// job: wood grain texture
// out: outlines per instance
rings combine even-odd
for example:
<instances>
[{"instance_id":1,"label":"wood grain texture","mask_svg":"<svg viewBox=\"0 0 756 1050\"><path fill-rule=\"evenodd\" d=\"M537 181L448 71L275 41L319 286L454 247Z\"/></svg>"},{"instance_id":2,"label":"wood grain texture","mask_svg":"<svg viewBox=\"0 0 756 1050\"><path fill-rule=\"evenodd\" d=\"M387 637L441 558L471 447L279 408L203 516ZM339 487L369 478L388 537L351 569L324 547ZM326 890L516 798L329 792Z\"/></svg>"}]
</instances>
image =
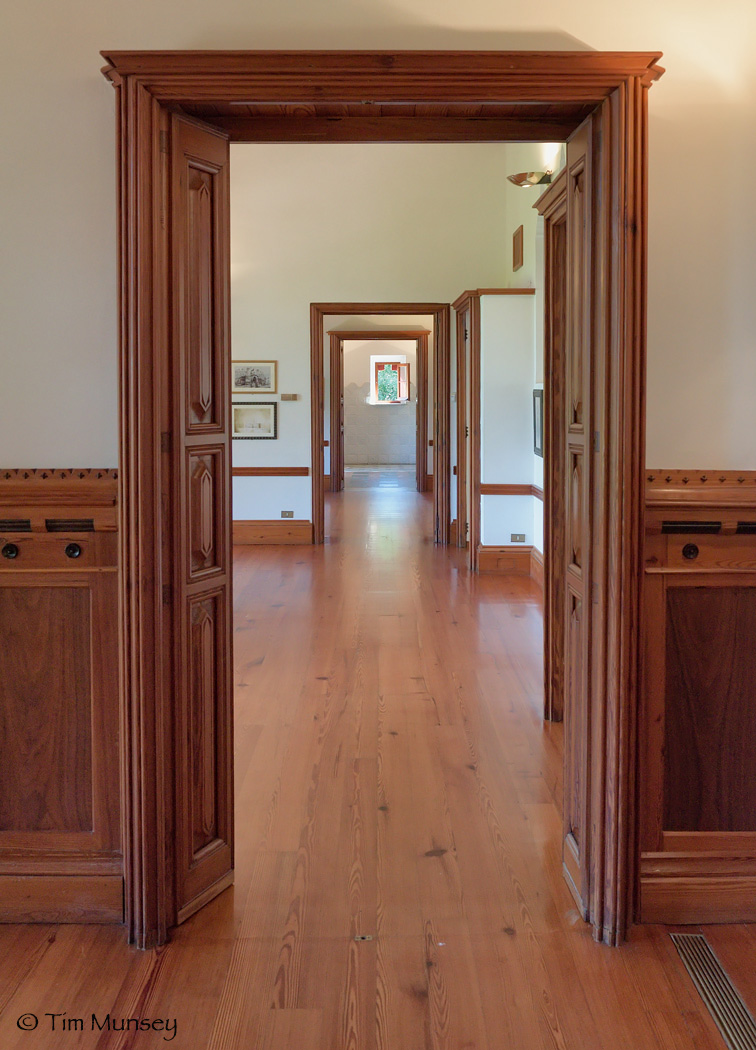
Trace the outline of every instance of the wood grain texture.
<instances>
[{"instance_id":1,"label":"wood grain texture","mask_svg":"<svg viewBox=\"0 0 756 1050\"><path fill-rule=\"evenodd\" d=\"M168 214L163 143L177 105L201 103L212 117L215 104L351 105L369 100L382 105L434 107L424 115L441 118L445 105L491 104L591 106L597 128L596 253L597 296L590 329L602 335L601 354L595 363L598 386L607 392L605 412L597 421L602 441L592 493L595 520L613 523L612 542L595 562L600 629L592 639L595 751L591 757L596 797L592 918L597 936L612 944L622 937L631 917L634 827L634 767L639 647L638 623L627 611L640 605L643 491L647 126L647 89L662 73L658 53L536 52L124 52L107 52L105 73L117 90L121 317L121 463L123 472L122 549L125 640L124 694L127 698L128 867L127 900L130 927L140 943L161 942L174 904L159 845L172 833L163 824L170 805L160 784L160 768L135 762L136 740L145 753L167 761L175 744L166 734L175 721L168 688L175 649L161 595L161 568L167 558L175 575L181 559L171 546L174 529L165 508L180 489L169 452L161 451L171 436L169 385L177 370L169 368L171 274L175 271L174 246L162 217ZM436 541L446 543L450 518L448 466L448 389L443 354L436 372ZM323 539L318 516L322 489L322 420L313 412L314 538ZM441 306L436 330L448 339L448 315ZM322 386L315 377L313 404L320 404ZM322 339L312 361L322 370Z\"/></svg>"},{"instance_id":2,"label":"wood grain texture","mask_svg":"<svg viewBox=\"0 0 756 1050\"><path fill-rule=\"evenodd\" d=\"M286 519L281 520L274 519L270 520L237 520L233 522L233 542L238 545L249 544L309 544L313 542L312 523L306 520Z\"/></svg>"},{"instance_id":3,"label":"wood grain texture","mask_svg":"<svg viewBox=\"0 0 756 1050\"><path fill-rule=\"evenodd\" d=\"M593 943L590 930L580 922L561 874L561 808L550 787L561 774L561 726L541 722L540 594L527 578L470 577L458 553L440 550L427 542L433 505L408 487L346 491L333 511L335 543L307 549L239 550L235 570L235 657L238 838L236 885L178 928L163 948L138 953L118 927L0 927L0 1041L11 1050L24 1050L31 1037L16 1028L16 1018L39 1003L61 1002L69 1016L169 1017L178 1019L176 1044L217 1050L385 1050L474 1046L475 1050L670 1049L721 1050L721 1039L690 983L662 926L635 927L627 946L610 952ZM748 928L706 931L728 949L727 966L753 1010L756 939ZM99 1050L163 1045L163 1035L110 1034ZM66 1033L59 1043L97 1050L100 1035Z\"/></svg>"},{"instance_id":4,"label":"wood grain texture","mask_svg":"<svg viewBox=\"0 0 756 1050\"><path fill-rule=\"evenodd\" d=\"M77 519L91 519L93 530L115 532L117 528L118 471L110 469L68 469L64 470L26 469L0 469L0 519L22 518L29 520L32 532L47 532L47 520L56 518Z\"/></svg>"},{"instance_id":5,"label":"wood grain texture","mask_svg":"<svg viewBox=\"0 0 756 1050\"><path fill-rule=\"evenodd\" d=\"M753 918L752 881L756 872L756 809L752 788L749 718L753 699L752 635L756 613L756 533L737 533L739 523L756 521L756 506L746 478L739 484L731 472L691 472L662 472L658 486L647 480L644 616L643 706L640 726L641 914L671 922L747 921ZM721 531L713 535L696 533L697 523L715 520ZM699 554L687 559L683 552L693 542ZM675 533L661 531L665 522L675 521Z\"/></svg>"},{"instance_id":6,"label":"wood grain texture","mask_svg":"<svg viewBox=\"0 0 756 1050\"><path fill-rule=\"evenodd\" d=\"M121 924L123 920L123 875L0 875L0 895L2 906L1 923L98 923Z\"/></svg>"},{"instance_id":7,"label":"wood grain texture","mask_svg":"<svg viewBox=\"0 0 756 1050\"><path fill-rule=\"evenodd\" d=\"M672 588L667 594L666 668L664 775L664 829L672 831L756 831L756 786L753 775L756 764L756 739L750 730L753 709L756 704L756 648L752 643L756 630L756 579L752 587Z\"/></svg>"},{"instance_id":8,"label":"wood grain texture","mask_svg":"<svg viewBox=\"0 0 756 1050\"><path fill-rule=\"evenodd\" d=\"M3 625L3 645L0 654L0 694L4 699L0 712L0 736L10 743L0 768L0 826L4 831L47 832L86 832L92 830L92 743L91 726L90 595L85 587L17 587L0 585L0 621Z\"/></svg>"},{"instance_id":9,"label":"wood grain texture","mask_svg":"<svg viewBox=\"0 0 756 1050\"><path fill-rule=\"evenodd\" d=\"M544 434L544 486L546 495L543 513L544 545L544 652L545 718L560 722L564 716L564 655L565 633L564 613L565 603L563 561L566 544L565 531L565 489L562 476L562 465L565 459L566 399L566 367L565 344L567 333L567 172L564 168L534 205L544 218Z\"/></svg>"},{"instance_id":10,"label":"wood grain texture","mask_svg":"<svg viewBox=\"0 0 756 1050\"><path fill-rule=\"evenodd\" d=\"M23 471L0 482L13 502L27 498L15 509L33 522L36 512L60 521L83 509L97 531L2 533L0 543L16 543L19 556L0 563L0 628L5 643L0 648L0 734L6 742L0 778L0 921L122 922L123 879L118 742L119 737L117 539L112 532L117 492L115 472L75 471ZM75 543L78 557L69 557L71 544Z\"/></svg>"},{"instance_id":11,"label":"wood grain texture","mask_svg":"<svg viewBox=\"0 0 756 1050\"><path fill-rule=\"evenodd\" d=\"M482 573L490 573L509 574L531 576L531 555L533 549L531 545L514 545L492 546L479 546L477 559L478 571Z\"/></svg>"},{"instance_id":12,"label":"wood grain texture","mask_svg":"<svg viewBox=\"0 0 756 1050\"><path fill-rule=\"evenodd\" d=\"M225 135L196 121L173 114L170 123L171 173L170 185L171 240L175 263L171 286L173 360L170 445L173 459L172 541L175 549L170 601L163 601L171 617L167 626L177 651L171 685L174 744L169 754L161 756L161 766L173 787L161 800L171 835L155 845L172 883L166 922L179 922L227 885L233 866L234 821L233 816L231 633L231 480L229 420L230 403L229 182L229 146Z\"/></svg>"}]
</instances>

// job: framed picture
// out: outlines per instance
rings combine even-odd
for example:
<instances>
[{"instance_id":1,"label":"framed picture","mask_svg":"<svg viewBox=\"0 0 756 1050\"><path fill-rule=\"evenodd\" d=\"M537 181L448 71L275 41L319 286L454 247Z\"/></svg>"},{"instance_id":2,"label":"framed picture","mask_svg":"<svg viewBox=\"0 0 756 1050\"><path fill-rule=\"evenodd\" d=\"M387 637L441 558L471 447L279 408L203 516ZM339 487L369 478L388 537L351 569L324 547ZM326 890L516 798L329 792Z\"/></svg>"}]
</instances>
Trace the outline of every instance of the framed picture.
<instances>
[{"instance_id":1,"label":"framed picture","mask_svg":"<svg viewBox=\"0 0 756 1050\"><path fill-rule=\"evenodd\" d=\"M232 402L232 439L277 439L277 402Z\"/></svg>"},{"instance_id":2,"label":"framed picture","mask_svg":"<svg viewBox=\"0 0 756 1050\"><path fill-rule=\"evenodd\" d=\"M534 453L543 458L543 389L533 389L533 419L534 441Z\"/></svg>"},{"instance_id":3,"label":"framed picture","mask_svg":"<svg viewBox=\"0 0 756 1050\"><path fill-rule=\"evenodd\" d=\"M277 361L232 361L232 393L277 393Z\"/></svg>"},{"instance_id":4,"label":"framed picture","mask_svg":"<svg viewBox=\"0 0 756 1050\"><path fill-rule=\"evenodd\" d=\"M524 231L521 224L513 235L513 271L518 271L523 265L523 241Z\"/></svg>"}]
</instances>

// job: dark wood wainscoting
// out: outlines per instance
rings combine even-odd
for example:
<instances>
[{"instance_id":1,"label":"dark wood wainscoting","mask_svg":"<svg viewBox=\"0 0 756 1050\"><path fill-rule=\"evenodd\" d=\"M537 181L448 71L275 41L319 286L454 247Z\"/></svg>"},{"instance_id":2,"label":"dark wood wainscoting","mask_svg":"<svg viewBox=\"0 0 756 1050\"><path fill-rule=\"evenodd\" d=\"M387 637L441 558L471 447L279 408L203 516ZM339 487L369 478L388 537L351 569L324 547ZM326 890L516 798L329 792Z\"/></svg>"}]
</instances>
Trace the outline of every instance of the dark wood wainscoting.
<instances>
[{"instance_id":1,"label":"dark wood wainscoting","mask_svg":"<svg viewBox=\"0 0 756 1050\"><path fill-rule=\"evenodd\" d=\"M641 858L640 917L647 922L687 923L756 921L756 739L752 730L756 692L756 472L648 472L645 585L645 663L640 742L641 812Z\"/></svg>"},{"instance_id":2,"label":"dark wood wainscoting","mask_svg":"<svg viewBox=\"0 0 756 1050\"><path fill-rule=\"evenodd\" d=\"M3 760L0 766L0 922L123 922L123 858L120 814L117 553L116 517L117 477L113 470L58 471L0 470L0 683Z\"/></svg>"}]
</instances>

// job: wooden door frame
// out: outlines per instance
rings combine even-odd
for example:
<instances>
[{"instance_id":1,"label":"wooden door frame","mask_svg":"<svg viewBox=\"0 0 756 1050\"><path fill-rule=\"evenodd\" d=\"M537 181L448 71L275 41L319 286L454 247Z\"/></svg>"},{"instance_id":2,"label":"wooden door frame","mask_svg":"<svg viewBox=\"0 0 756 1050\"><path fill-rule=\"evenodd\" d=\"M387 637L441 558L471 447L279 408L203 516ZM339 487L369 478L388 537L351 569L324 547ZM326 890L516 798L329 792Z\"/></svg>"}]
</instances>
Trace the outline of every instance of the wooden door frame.
<instances>
[{"instance_id":1,"label":"wooden door frame","mask_svg":"<svg viewBox=\"0 0 756 1050\"><path fill-rule=\"evenodd\" d=\"M467 549L467 564L471 572L478 572L480 537L481 435L480 431L481 411L480 366L480 290L463 292L452 305L456 315L456 374L457 386L456 399L457 453L457 546ZM469 369L465 357L465 343L462 319L466 311L469 322L468 339ZM466 436L463 432L463 427L469 427L469 446L470 454L468 463ZM467 492L468 479L470 483L470 499L468 507ZM468 399L470 408L468 417Z\"/></svg>"},{"instance_id":2,"label":"wooden door frame","mask_svg":"<svg viewBox=\"0 0 756 1050\"><path fill-rule=\"evenodd\" d=\"M330 388L329 446L330 450L330 491L337 492L342 489L345 458L344 447L344 433L340 425L343 407L344 383L342 349L344 341L414 341L416 346L415 384L417 393L416 412L416 490L421 493L427 491L428 407L427 374L429 330L361 330L331 330L327 333L330 340L329 370ZM413 379L410 373L410 386Z\"/></svg>"},{"instance_id":3,"label":"wooden door frame","mask_svg":"<svg viewBox=\"0 0 756 1050\"><path fill-rule=\"evenodd\" d=\"M450 418L450 306L443 303L311 303L310 308L311 439L313 543L324 543L325 528L324 409L325 405L324 346L324 324L327 316L366 316L427 315L433 317L433 371L434 465L433 478L434 506L434 541L442 545L448 544L450 520L450 457L449 440ZM384 331L373 338L391 338L391 333ZM329 437L332 456L334 436L332 428ZM331 420L335 403L331 400ZM333 348L333 336L328 334ZM334 398L332 383L330 397ZM427 465L427 443L425 451Z\"/></svg>"},{"instance_id":4,"label":"wooden door frame","mask_svg":"<svg viewBox=\"0 0 756 1050\"><path fill-rule=\"evenodd\" d=\"M560 488L561 472L559 467L564 455L564 431L567 407L564 341L566 332L566 263L567 177L566 167L535 205L544 222L545 285L544 290L544 447L544 717L550 721L562 721L564 712L564 684L562 672L564 657L564 582L554 571L560 561L566 545L564 499Z\"/></svg>"},{"instance_id":5,"label":"wooden door frame","mask_svg":"<svg viewBox=\"0 0 756 1050\"><path fill-rule=\"evenodd\" d=\"M171 569L176 556L163 502L172 485L170 401L165 383L170 311L170 249L166 220L171 107L211 107L218 101L314 106L323 102L348 105L418 102L426 115L390 119L384 132L378 120L355 119L347 141L460 141L564 141L570 131L547 113L559 105L579 103L600 113L601 143L597 184L602 207L600 306L594 329L600 342L608 410L599 441L606 482L598 494L608 553L596 570L603 611L597 685L603 699L602 731L591 761L598 793L592 819L601 831L591 839L595 891L590 917L596 937L612 945L622 939L631 920L636 853L635 746L638 704L644 453L648 87L662 74L658 53L544 52L375 52L107 51L105 74L116 87L120 282L120 511L123 734L120 740L124 795L125 911L129 937L144 948L162 942L173 920L165 839L170 830L170 790L173 711L170 678L175 614L170 595ZM487 102L515 106L515 116L443 124L445 105ZM254 116L234 123L236 141L259 141ZM322 457L322 417L313 412L313 458ZM289 141L301 141L300 125L289 124ZM333 120L317 122L318 134L327 135ZM438 406L448 404L448 391L435 390ZM440 537L448 527L448 516L439 522Z\"/></svg>"}]
</instances>

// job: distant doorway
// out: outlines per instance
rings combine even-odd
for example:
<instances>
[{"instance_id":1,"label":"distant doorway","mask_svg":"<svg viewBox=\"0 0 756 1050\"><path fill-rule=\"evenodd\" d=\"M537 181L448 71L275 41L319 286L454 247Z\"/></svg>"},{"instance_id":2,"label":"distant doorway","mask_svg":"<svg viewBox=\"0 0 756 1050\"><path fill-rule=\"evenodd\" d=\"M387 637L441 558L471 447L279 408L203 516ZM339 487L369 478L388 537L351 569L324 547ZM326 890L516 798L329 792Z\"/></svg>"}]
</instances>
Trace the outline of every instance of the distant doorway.
<instances>
[{"instance_id":1,"label":"distant doorway","mask_svg":"<svg viewBox=\"0 0 756 1050\"><path fill-rule=\"evenodd\" d=\"M360 330L338 329L329 331L330 345L330 411L329 415L330 491L337 492L344 488L344 469L349 465L414 465L416 489L419 493L432 489L433 478L428 476L428 403L428 349L430 330L417 328L401 330Z\"/></svg>"},{"instance_id":2,"label":"distant doorway","mask_svg":"<svg viewBox=\"0 0 756 1050\"><path fill-rule=\"evenodd\" d=\"M325 490L340 491L344 483L344 380L343 349L346 339L380 340L409 338L417 343L416 488L420 492L432 489L434 501L433 539L442 546L449 542L450 512L450 458L449 441L450 419L450 305L438 303L331 303L311 305L312 502L314 543L322 543L325 535ZM423 315L432 318L432 381L429 376L429 330L419 325L411 329L359 329L355 326L329 330L329 396L326 402L325 345L327 319L333 317L361 317L366 315L393 317ZM431 477L428 466L428 447L433 448L433 468ZM326 440L326 403L329 409L328 436ZM326 471L325 448L329 451L329 472Z\"/></svg>"}]
</instances>

